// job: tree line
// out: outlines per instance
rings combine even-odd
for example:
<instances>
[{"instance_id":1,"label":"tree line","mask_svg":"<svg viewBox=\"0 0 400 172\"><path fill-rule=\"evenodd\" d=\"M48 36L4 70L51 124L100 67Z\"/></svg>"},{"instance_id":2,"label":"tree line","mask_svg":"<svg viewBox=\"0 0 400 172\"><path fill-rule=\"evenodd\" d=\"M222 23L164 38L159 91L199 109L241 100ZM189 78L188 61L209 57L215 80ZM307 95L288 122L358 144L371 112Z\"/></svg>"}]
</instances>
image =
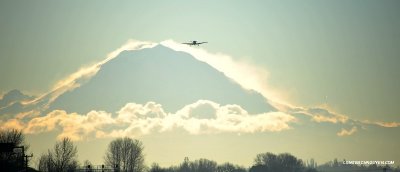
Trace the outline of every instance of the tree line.
<instances>
[{"instance_id":1,"label":"tree line","mask_svg":"<svg viewBox=\"0 0 400 172\"><path fill-rule=\"evenodd\" d=\"M400 172L400 167L392 168L388 166L385 167L373 165L369 166L344 165L336 159L327 163L317 166L314 160L304 161L288 153L275 154L268 152L256 155L253 165L248 168L229 163L225 163L219 164L215 161L207 159L200 159L192 161L187 157L178 165L167 167L162 167L155 162L149 167L145 165L144 152L144 147L141 141L127 137L122 138L117 138L111 141L104 156L104 164L106 165L101 167L110 171L123 172L306 172L329 171L349 171L353 170L362 171L381 171L385 168L388 171L395 171ZM90 171L93 166L87 159L81 167L78 161L77 155L78 151L77 147L70 138L63 138L55 143L54 147L41 154L38 158L37 168L24 168L21 164L21 157L26 154L29 147L24 140L24 136L20 130L0 130L0 171L32 171L55 172L63 172ZM13 147L24 147L23 152L18 152L7 150L4 145L10 146L10 142ZM27 160L25 166L30 165Z\"/></svg>"}]
</instances>

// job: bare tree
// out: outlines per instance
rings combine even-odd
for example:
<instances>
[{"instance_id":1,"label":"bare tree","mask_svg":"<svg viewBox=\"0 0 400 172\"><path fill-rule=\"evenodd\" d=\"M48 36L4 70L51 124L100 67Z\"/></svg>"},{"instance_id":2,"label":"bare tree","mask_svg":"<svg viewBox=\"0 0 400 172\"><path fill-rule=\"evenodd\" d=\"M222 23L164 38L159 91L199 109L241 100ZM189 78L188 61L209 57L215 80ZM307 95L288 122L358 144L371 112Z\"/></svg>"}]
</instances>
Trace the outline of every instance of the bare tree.
<instances>
[{"instance_id":1,"label":"bare tree","mask_svg":"<svg viewBox=\"0 0 400 172\"><path fill-rule=\"evenodd\" d=\"M77 155L77 148L76 148L70 138L63 138L63 139L55 144L54 149L53 151L49 150L48 150L47 154L42 154L39 159L39 162L38 167L40 171L44 171L51 172L55 171L60 172L74 171L78 166Z\"/></svg>"},{"instance_id":2,"label":"bare tree","mask_svg":"<svg viewBox=\"0 0 400 172\"><path fill-rule=\"evenodd\" d=\"M160 166L158 163L153 163L150 168L149 171L150 172L165 172L166 170L161 167Z\"/></svg>"},{"instance_id":3,"label":"bare tree","mask_svg":"<svg viewBox=\"0 0 400 172\"><path fill-rule=\"evenodd\" d=\"M39 158L38 166L38 170L44 172L49 172L56 171L55 168L55 163L54 163L52 154L49 149L48 152L49 153L42 154Z\"/></svg>"},{"instance_id":4,"label":"bare tree","mask_svg":"<svg viewBox=\"0 0 400 172\"><path fill-rule=\"evenodd\" d=\"M214 161L202 158L194 161L189 161L189 158L185 156L183 164L182 162L176 171L181 172L216 172L217 170L217 163Z\"/></svg>"},{"instance_id":5,"label":"bare tree","mask_svg":"<svg viewBox=\"0 0 400 172\"><path fill-rule=\"evenodd\" d=\"M11 130L0 130L0 143L13 143L15 147L16 146L27 146L24 143L25 138L23 134L22 135L22 131L14 129L9 129Z\"/></svg>"},{"instance_id":6,"label":"bare tree","mask_svg":"<svg viewBox=\"0 0 400 172\"><path fill-rule=\"evenodd\" d=\"M57 171L61 171L64 169L66 169L72 164L76 161L77 155L77 150L76 146L74 146L72 141L68 138L63 138L60 142L56 143L54 147L54 160L56 165L56 169Z\"/></svg>"},{"instance_id":7,"label":"bare tree","mask_svg":"<svg viewBox=\"0 0 400 172\"><path fill-rule=\"evenodd\" d=\"M25 138L23 134L22 135L22 131L14 129L9 129L11 130L0 130L0 166L5 170L15 171L19 170L24 169L28 162L25 162L24 157L26 153L29 146L25 143ZM19 151L20 152L15 152L15 151ZM14 148L18 147L18 149Z\"/></svg>"},{"instance_id":8,"label":"bare tree","mask_svg":"<svg viewBox=\"0 0 400 172\"><path fill-rule=\"evenodd\" d=\"M114 140L110 143L107 151L104 158L105 160L105 164L112 166L114 168L119 171L126 172L142 172L145 170L143 150L144 148L142 144L139 140L135 140L127 137L123 138L118 138Z\"/></svg>"},{"instance_id":9,"label":"bare tree","mask_svg":"<svg viewBox=\"0 0 400 172\"><path fill-rule=\"evenodd\" d=\"M198 172L215 172L217 168L217 163L214 161L202 158L202 159L197 160L191 163L191 171Z\"/></svg>"},{"instance_id":10,"label":"bare tree","mask_svg":"<svg viewBox=\"0 0 400 172\"><path fill-rule=\"evenodd\" d=\"M305 170L305 168L304 164L301 159L298 159L294 156L288 153L284 153L277 155L276 155L272 153L268 152L266 153L258 154L255 159L255 165L254 165L250 168L250 172L300 172Z\"/></svg>"},{"instance_id":11,"label":"bare tree","mask_svg":"<svg viewBox=\"0 0 400 172\"><path fill-rule=\"evenodd\" d=\"M218 167L217 168L216 172L245 172L247 171L246 168L238 166L239 165L230 164L232 163L225 163L221 165L216 166Z\"/></svg>"},{"instance_id":12,"label":"bare tree","mask_svg":"<svg viewBox=\"0 0 400 172\"><path fill-rule=\"evenodd\" d=\"M188 157L185 157L183 163L179 166L178 171L179 172L190 172L191 168L190 170L190 163L192 162L190 162Z\"/></svg>"}]
</instances>

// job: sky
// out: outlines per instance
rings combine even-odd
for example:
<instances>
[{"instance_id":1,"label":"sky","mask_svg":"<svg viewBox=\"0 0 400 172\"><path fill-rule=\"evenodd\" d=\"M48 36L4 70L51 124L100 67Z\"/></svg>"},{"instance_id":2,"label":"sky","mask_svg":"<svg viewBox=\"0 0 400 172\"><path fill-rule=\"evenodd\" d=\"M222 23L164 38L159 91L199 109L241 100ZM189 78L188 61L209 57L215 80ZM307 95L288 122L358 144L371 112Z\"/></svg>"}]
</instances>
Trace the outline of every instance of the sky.
<instances>
[{"instance_id":1,"label":"sky","mask_svg":"<svg viewBox=\"0 0 400 172\"><path fill-rule=\"evenodd\" d=\"M106 58L108 53L112 52L131 39L155 42L160 42L171 39L180 42L192 40L209 41L203 47L207 52L227 54L235 60L251 64L268 72L267 85L277 92L282 100L296 106L307 107L323 107L357 120L400 122L398 106L400 99L399 59L400 49L400 2L396 1L287 1L192 1L92 1L18 1L0 1L0 95L14 89L19 89L25 93L38 96L51 90L57 82L83 67L94 64ZM261 150L276 152L293 152L300 157L313 158L322 162L335 158L337 149L328 150L324 149L334 143L355 151L341 155L350 157L354 154L379 159L384 157L378 150L362 151L370 147L376 148L380 143L392 145L400 141L391 137L398 134L399 130L391 128L374 130L368 135L364 133L351 135L352 139L326 135L323 131L312 131L316 125L301 131L302 138L297 139L303 146L294 145L292 138L299 134L297 130L291 130L285 133L259 133L239 137L252 137L239 139L233 134L225 135L225 140L232 139L237 147L254 146L258 149L240 152L246 160L236 158L231 154L217 158L245 165L251 164L253 156ZM159 138L176 137L182 139L191 139L192 143L206 140L198 136L186 136L181 133L143 135L146 147L155 148ZM197 158L211 154L200 150L218 150L224 148L216 134L202 137L215 137L208 142L209 149L202 149L187 156ZM320 144L318 150L327 150L323 153L308 153L310 149L308 140L316 137L330 137L331 144ZM156 151L149 150L148 157L156 159ZM399 159L400 153L393 150L390 157ZM267 142L267 148L257 145L261 142ZM160 162L166 166L177 162ZM90 141L78 143L87 146ZM194 150L190 146L182 151ZM375 141L366 139L372 135ZM283 142L272 141L275 137ZM89 158L82 153L82 157Z\"/></svg>"}]
</instances>

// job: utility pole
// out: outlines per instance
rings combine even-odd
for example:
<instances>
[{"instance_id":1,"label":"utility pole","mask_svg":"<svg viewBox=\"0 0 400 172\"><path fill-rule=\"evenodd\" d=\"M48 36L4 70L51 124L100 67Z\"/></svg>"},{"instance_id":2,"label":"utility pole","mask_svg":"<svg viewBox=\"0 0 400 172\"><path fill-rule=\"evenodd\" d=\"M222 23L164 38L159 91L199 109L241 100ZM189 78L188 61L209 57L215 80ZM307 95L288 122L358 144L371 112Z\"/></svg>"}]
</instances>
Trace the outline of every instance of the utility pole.
<instances>
[{"instance_id":1,"label":"utility pole","mask_svg":"<svg viewBox=\"0 0 400 172\"><path fill-rule=\"evenodd\" d=\"M28 158L34 157L33 156L33 154L29 155L25 155L25 147L23 146L18 146L13 148L18 148L22 149L22 155L25 160L23 164L25 167L25 171L27 172L28 170Z\"/></svg>"},{"instance_id":2,"label":"utility pole","mask_svg":"<svg viewBox=\"0 0 400 172\"><path fill-rule=\"evenodd\" d=\"M28 170L28 158L34 157L33 156L33 154L29 155L24 155L25 159L25 171L27 172Z\"/></svg>"}]
</instances>

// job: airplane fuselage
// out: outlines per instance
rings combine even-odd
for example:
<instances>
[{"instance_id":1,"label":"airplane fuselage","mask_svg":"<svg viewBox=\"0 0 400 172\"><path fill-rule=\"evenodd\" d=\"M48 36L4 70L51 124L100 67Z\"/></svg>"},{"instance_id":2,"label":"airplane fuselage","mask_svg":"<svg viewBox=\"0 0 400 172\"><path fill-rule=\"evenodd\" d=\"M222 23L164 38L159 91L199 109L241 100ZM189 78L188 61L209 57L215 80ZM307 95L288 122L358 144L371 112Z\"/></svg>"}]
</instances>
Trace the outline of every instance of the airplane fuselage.
<instances>
[{"instance_id":1,"label":"airplane fuselage","mask_svg":"<svg viewBox=\"0 0 400 172\"><path fill-rule=\"evenodd\" d=\"M186 44L191 46L194 45L200 46L198 45L206 43L208 42L204 42L190 41L192 42L183 43L181 44Z\"/></svg>"}]
</instances>

